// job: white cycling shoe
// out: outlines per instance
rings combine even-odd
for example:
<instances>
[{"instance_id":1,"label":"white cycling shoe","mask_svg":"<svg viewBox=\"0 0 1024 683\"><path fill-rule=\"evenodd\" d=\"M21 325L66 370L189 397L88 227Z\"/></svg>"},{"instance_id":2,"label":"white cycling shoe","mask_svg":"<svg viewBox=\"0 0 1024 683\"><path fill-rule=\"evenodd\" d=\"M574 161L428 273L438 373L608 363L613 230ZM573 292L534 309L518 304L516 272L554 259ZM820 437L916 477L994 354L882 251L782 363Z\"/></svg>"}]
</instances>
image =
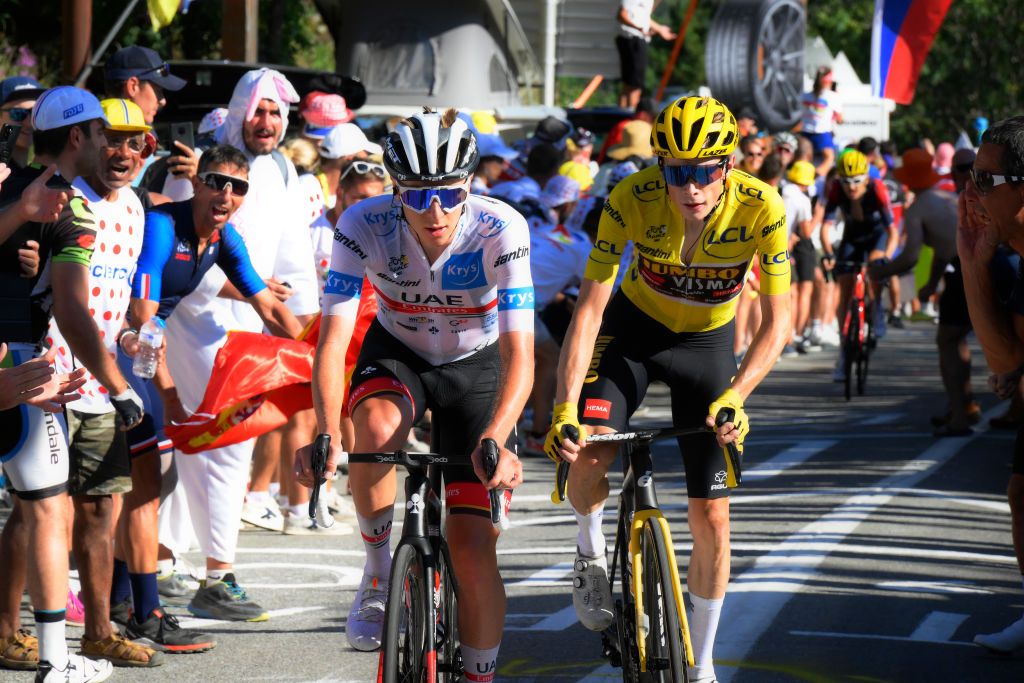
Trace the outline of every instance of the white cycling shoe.
<instances>
[{"instance_id":1,"label":"white cycling shoe","mask_svg":"<svg viewBox=\"0 0 1024 683\"><path fill-rule=\"evenodd\" d=\"M573 603L579 622L589 630L600 632L609 627L614 619L612 596L608 575L607 558L603 553L600 557L590 557L582 555L578 548L574 564L573 583Z\"/></svg>"},{"instance_id":2,"label":"white cycling shoe","mask_svg":"<svg viewBox=\"0 0 1024 683\"><path fill-rule=\"evenodd\" d=\"M364 574L357 591L346 623L346 636L351 647L360 651L373 651L379 649L381 645L389 583L387 577L383 578Z\"/></svg>"}]
</instances>

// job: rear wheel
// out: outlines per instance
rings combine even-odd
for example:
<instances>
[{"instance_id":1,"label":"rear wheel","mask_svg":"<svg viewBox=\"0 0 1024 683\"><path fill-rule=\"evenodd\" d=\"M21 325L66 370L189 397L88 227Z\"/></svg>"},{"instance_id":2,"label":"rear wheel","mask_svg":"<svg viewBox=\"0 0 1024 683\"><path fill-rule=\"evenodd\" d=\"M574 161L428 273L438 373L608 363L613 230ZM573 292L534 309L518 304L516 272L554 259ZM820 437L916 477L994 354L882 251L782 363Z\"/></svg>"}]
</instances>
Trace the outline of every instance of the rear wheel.
<instances>
[{"instance_id":1,"label":"rear wheel","mask_svg":"<svg viewBox=\"0 0 1024 683\"><path fill-rule=\"evenodd\" d=\"M665 683L684 683L687 679L682 632L674 599L674 589L669 569L668 551L660 528L653 519L645 523L641 537L643 565L644 604L645 620L647 628L646 646L648 669L653 680Z\"/></svg>"},{"instance_id":2,"label":"rear wheel","mask_svg":"<svg viewBox=\"0 0 1024 683\"><path fill-rule=\"evenodd\" d=\"M424 656L429 639L434 637L434 627L427 628L427 602L430 598L432 587L426 583L426 575L421 556L411 545L401 545L394 558L385 617L385 638L382 644L382 683L423 683L426 679L426 664Z\"/></svg>"}]
</instances>

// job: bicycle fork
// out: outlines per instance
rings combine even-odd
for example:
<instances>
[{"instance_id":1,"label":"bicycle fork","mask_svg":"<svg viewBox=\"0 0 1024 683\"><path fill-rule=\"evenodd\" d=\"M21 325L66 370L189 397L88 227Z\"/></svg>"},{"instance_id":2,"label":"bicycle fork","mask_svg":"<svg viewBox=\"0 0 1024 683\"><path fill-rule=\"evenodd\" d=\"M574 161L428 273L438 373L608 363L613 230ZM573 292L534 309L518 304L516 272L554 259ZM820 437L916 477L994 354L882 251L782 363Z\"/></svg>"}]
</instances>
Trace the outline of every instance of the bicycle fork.
<instances>
[{"instance_id":1,"label":"bicycle fork","mask_svg":"<svg viewBox=\"0 0 1024 683\"><path fill-rule=\"evenodd\" d=\"M637 634L637 643L640 671L648 672L646 645L647 631L644 624L643 566L641 542L641 536L644 525L649 519L657 522L656 527L665 542L670 577L673 588L673 599L677 612L685 646L687 666L694 666L692 648L677 562L668 523L660 510L655 508L636 511L631 522L629 544L629 551L632 565L631 588L634 599Z\"/></svg>"}]
</instances>

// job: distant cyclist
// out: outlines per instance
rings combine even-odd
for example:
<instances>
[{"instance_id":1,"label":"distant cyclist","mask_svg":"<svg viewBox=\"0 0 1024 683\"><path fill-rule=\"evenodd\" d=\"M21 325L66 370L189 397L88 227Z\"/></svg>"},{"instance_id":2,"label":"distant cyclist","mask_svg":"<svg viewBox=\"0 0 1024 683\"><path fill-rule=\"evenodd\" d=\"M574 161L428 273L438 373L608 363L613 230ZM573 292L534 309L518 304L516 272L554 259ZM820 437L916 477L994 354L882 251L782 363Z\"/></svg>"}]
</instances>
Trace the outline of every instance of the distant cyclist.
<instances>
[{"instance_id":1,"label":"distant cyclist","mask_svg":"<svg viewBox=\"0 0 1024 683\"><path fill-rule=\"evenodd\" d=\"M734 167L732 155L738 142L735 116L719 101L705 97L683 97L669 104L656 119L651 142L660 162L621 181L609 195L559 362L555 410L544 451L553 459L572 462L568 492L578 523L573 600L580 622L590 630L603 631L614 619L601 520L609 489L607 474L617 452L611 443L581 447L563 437L562 428L569 425L594 433L622 432L654 379L667 383L672 393L672 417L675 425L714 425L714 417L723 407L735 410L735 417L715 432L680 438L689 500L688 522L695 541L686 584L694 607L691 628L696 666L689 679L703 683L716 680L711 653L730 572L728 473L723 447L732 441L741 446L749 428L743 404L771 368L791 335L790 272L787 223L782 199L773 188ZM738 371L732 351L737 301L754 258L761 266L760 304L764 319ZM626 242L633 242L634 256L620 290L613 296L613 286Z\"/></svg>"},{"instance_id":2,"label":"distant cyclist","mask_svg":"<svg viewBox=\"0 0 1024 683\"><path fill-rule=\"evenodd\" d=\"M344 360L357 314L364 276L370 280L379 302L377 318L366 334L348 395L357 452L393 451L404 446L411 427L429 408L433 417L433 450L448 454L473 454L473 466L444 470L448 541L458 582L459 639L469 681L492 681L507 606L495 550L498 533L490 521L488 488L514 488L522 481L522 467L515 453L502 447L495 476L485 477L480 458L480 439L488 436L500 444L515 444L515 424L529 395L533 373L534 296L529 265L529 233L523 217L503 202L470 194L469 187L479 157L474 134L452 109L442 114L427 112L402 121L385 141L384 164L394 183L396 194L370 198L345 210L338 223L331 266L326 278L322 326L315 362L313 386L319 431L333 437L327 477L333 475L339 458ZM347 620L346 635L353 648L366 651L380 648L391 559L390 540L396 485L394 466L355 464L349 466L351 488L367 556L364 574ZM300 483L312 485L309 446L300 449L295 465Z\"/></svg>"},{"instance_id":3,"label":"distant cyclist","mask_svg":"<svg viewBox=\"0 0 1024 683\"><path fill-rule=\"evenodd\" d=\"M837 161L838 176L825 191L826 201L817 205L813 222L822 224L821 241L824 252L823 268L835 271L840 289L838 314L841 321L849 304L855 277L858 263L872 263L891 258L898 244L898 232L892 216L888 192L883 182L869 177L867 158L858 150L848 150ZM872 323L877 337L885 336L885 316L879 295L882 287L882 281L871 281L871 295L876 304ZM842 218L844 224L843 235L837 250L834 252L830 234L838 216ZM840 382L845 379L845 365L841 349L833 379Z\"/></svg>"}]
</instances>

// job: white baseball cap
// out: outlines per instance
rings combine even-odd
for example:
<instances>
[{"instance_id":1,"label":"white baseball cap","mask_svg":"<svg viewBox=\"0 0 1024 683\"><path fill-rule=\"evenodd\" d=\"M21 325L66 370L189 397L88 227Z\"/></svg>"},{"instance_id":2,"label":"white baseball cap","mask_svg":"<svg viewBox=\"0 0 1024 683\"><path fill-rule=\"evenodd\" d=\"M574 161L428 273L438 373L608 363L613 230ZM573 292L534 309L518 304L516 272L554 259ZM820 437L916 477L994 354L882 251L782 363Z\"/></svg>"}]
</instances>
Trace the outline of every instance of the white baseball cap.
<instances>
[{"instance_id":1,"label":"white baseball cap","mask_svg":"<svg viewBox=\"0 0 1024 683\"><path fill-rule=\"evenodd\" d=\"M324 138L319 150L321 158L338 159L356 154L362 150L371 154L383 154L383 148L378 144L369 141L361 129L353 123L345 123L333 127Z\"/></svg>"},{"instance_id":2,"label":"white baseball cap","mask_svg":"<svg viewBox=\"0 0 1024 683\"><path fill-rule=\"evenodd\" d=\"M71 86L59 86L48 90L39 97L32 112L32 127L39 131L46 131L100 118L106 125L107 119L98 99L91 92Z\"/></svg>"}]
</instances>

